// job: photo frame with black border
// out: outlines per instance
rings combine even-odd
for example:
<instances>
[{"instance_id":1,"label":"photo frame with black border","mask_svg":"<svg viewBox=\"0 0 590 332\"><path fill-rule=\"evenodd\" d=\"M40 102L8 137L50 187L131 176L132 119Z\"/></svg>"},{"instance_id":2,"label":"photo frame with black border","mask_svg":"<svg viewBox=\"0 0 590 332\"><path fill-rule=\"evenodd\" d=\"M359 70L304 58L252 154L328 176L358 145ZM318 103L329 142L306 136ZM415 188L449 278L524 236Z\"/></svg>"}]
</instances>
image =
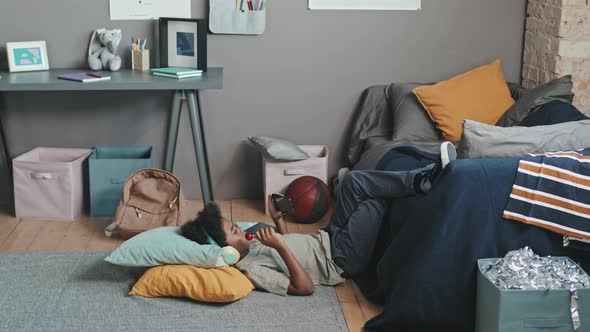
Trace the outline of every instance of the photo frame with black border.
<instances>
[{"instance_id":1,"label":"photo frame with black border","mask_svg":"<svg viewBox=\"0 0 590 332\"><path fill-rule=\"evenodd\" d=\"M160 67L172 67L195 68L203 71L207 70L207 19L191 19L163 17L159 19L159 35Z\"/></svg>"}]
</instances>

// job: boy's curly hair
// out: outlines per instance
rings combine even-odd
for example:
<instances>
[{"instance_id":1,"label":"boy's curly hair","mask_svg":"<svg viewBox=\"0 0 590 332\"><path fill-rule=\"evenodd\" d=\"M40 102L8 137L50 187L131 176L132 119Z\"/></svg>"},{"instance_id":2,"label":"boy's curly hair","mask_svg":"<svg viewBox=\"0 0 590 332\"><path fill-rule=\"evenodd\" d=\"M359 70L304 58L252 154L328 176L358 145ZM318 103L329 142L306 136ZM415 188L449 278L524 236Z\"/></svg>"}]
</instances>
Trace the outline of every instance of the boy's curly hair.
<instances>
[{"instance_id":1,"label":"boy's curly hair","mask_svg":"<svg viewBox=\"0 0 590 332\"><path fill-rule=\"evenodd\" d=\"M217 204L213 202L209 202L198 214L197 218L181 227L181 232L184 237L200 244L209 244L207 234L222 247L227 246L226 237L222 227L222 218L220 210Z\"/></svg>"}]
</instances>

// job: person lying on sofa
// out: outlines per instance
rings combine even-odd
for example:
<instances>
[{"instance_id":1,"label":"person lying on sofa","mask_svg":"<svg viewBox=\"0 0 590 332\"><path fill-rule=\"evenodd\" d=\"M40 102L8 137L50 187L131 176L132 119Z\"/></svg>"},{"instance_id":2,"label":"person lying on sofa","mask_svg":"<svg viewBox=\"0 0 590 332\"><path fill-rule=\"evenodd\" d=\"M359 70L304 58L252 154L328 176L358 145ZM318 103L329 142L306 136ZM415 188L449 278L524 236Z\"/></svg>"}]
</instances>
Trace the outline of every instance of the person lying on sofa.
<instances>
[{"instance_id":1,"label":"person lying on sofa","mask_svg":"<svg viewBox=\"0 0 590 332\"><path fill-rule=\"evenodd\" d=\"M276 233L273 228L265 228L256 232L256 237L252 242L246 239L244 230L222 216L218 206L212 202L207 204L194 220L182 226L182 234L187 238L201 244L209 244L208 235L221 246L231 246L240 252L241 259L236 265L253 283L256 287L278 295L312 295L315 285L333 286L344 282L344 277L351 277L363 271L372 255L382 221L382 211L376 214L373 210L376 200L395 198L428 193L434 180L449 162L456 157L455 149L451 143L445 141L441 146L441 157L436 163L420 169L400 172L382 171L352 171L345 175L329 226L325 229L313 234L286 234L286 225L281 212L276 211L269 195L268 205L271 216L280 234Z\"/></svg>"}]
</instances>

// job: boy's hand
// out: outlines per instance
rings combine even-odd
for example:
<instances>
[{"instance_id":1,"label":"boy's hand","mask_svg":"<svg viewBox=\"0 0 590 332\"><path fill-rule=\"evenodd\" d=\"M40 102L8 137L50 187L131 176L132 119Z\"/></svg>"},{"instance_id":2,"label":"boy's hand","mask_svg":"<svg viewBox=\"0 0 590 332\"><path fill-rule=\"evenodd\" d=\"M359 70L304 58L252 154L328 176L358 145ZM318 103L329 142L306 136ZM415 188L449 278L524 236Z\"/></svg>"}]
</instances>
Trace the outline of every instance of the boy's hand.
<instances>
[{"instance_id":1,"label":"boy's hand","mask_svg":"<svg viewBox=\"0 0 590 332\"><path fill-rule=\"evenodd\" d=\"M274 202L272 198L272 193L270 196L269 194L267 201L269 213L276 226L278 231L280 234L284 234L288 233L287 227L285 222L283 218L283 213L279 211L276 211Z\"/></svg>"},{"instance_id":2,"label":"boy's hand","mask_svg":"<svg viewBox=\"0 0 590 332\"><path fill-rule=\"evenodd\" d=\"M276 250L286 247L286 245L283 240L279 235L275 233L274 229L269 227L270 228L264 228L256 232L256 238L263 244Z\"/></svg>"},{"instance_id":3,"label":"boy's hand","mask_svg":"<svg viewBox=\"0 0 590 332\"><path fill-rule=\"evenodd\" d=\"M282 212L276 211L273 199L272 198L272 194L268 196L267 200L268 210L271 217L275 222L283 218Z\"/></svg>"}]
</instances>

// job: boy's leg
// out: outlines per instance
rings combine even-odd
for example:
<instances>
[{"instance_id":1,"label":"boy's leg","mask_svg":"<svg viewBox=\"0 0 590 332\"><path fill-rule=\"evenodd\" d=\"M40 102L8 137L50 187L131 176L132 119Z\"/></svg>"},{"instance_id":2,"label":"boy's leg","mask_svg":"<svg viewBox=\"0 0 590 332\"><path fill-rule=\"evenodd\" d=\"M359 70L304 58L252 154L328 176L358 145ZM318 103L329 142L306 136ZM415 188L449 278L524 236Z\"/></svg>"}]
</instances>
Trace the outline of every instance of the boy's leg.
<instances>
[{"instance_id":1,"label":"boy's leg","mask_svg":"<svg viewBox=\"0 0 590 332\"><path fill-rule=\"evenodd\" d=\"M432 168L432 164L428 166L420 169L409 171L396 172L390 171L352 171L347 174L342 182L341 192L338 196L334 212L331 218L330 224L339 227L344 227L359 205L363 202L370 199L384 199L399 198L414 195L416 194L415 186L414 182L417 174L425 174Z\"/></svg>"},{"instance_id":2,"label":"boy's leg","mask_svg":"<svg viewBox=\"0 0 590 332\"><path fill-rule=\"evenodd\" d=\"M365 270L370 260L372 254L375 248L382 221L390 204L389 200L369 199L359 204L355 212L351 215L350 222L343 228L339 228L333 227L328 230L331 240L332 258L337 265L345 272L344 277L350 278L359 274Z\"/></svg>"},{"instance_id":3,"label":"boy's leg","mask_svg":"<svg viewBox=\"0 0 590 332\"><path fill-rule=\"evenodd\" d=\"M353 276L363 271L366 267L373 252L381 225L382 220L386 212L390 199L416 195L415 184L416 177L426 173L433 167L431 165L421 169L401 172L377 171L354 171L347 174L342 183L342 187L329 225L326 229L330 235L333 259L345 272L349 276Z\"/></svg>"}]
</instances>

